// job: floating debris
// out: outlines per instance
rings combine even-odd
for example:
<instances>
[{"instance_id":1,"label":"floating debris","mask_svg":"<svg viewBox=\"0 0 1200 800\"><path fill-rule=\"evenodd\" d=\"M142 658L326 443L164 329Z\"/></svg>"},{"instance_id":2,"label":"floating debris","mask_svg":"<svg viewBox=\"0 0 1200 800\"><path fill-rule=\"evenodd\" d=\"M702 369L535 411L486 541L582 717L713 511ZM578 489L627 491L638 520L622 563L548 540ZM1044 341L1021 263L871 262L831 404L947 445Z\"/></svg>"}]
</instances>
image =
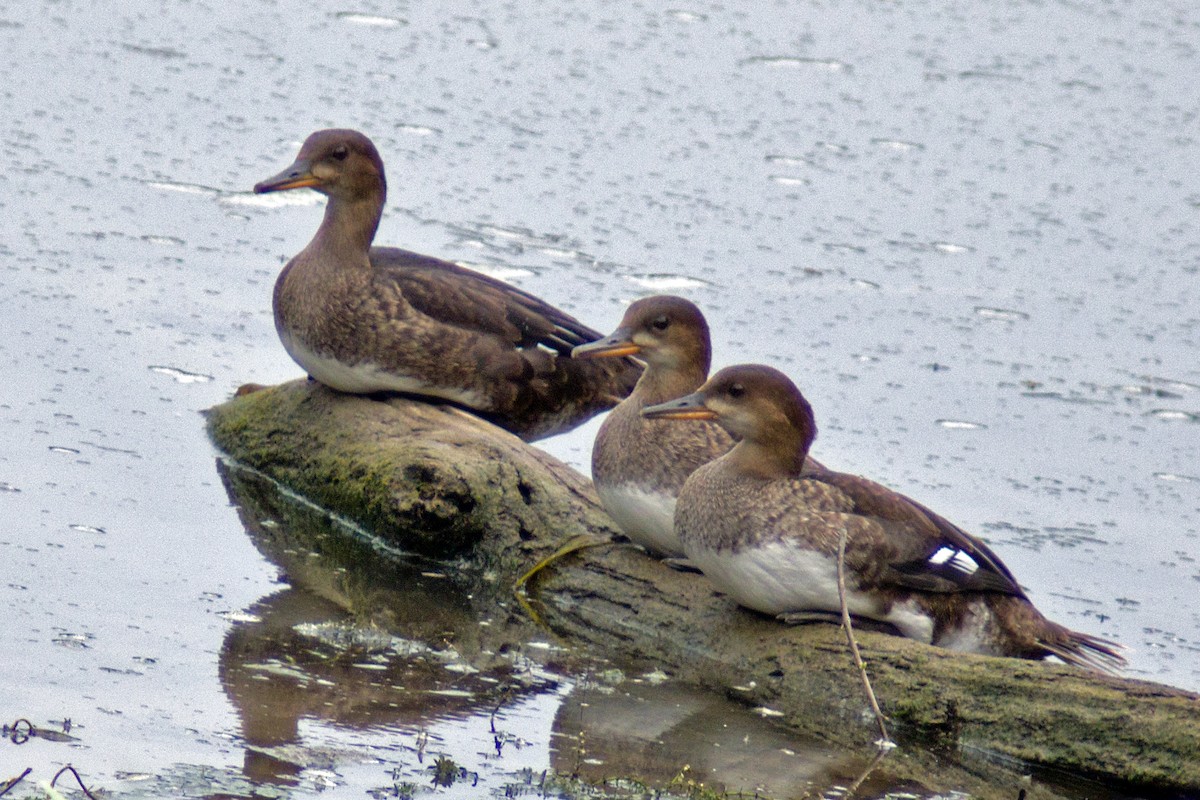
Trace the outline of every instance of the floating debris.
<instances>
[{"instance_id":1,"label":"floating debris","mask_svg":"<svg viewBox=\"0 0 1200 800\"><path fill-rule=\"evenodd\" d=\"M657 291L668 291L704 287L710 285L708 282L688 276L668 273L655 273L642 275L623 275L625 279L641 287Z\"/></svg>"},{"instance_id":2,"label":"floating debris","mask_svg":"<svg viewBox=\"0 0 1200 800\"><path fill-rule=\"evenodd\" d=\"M393 28L407 25L407 21L400 18L368 14L357 12L342 11L334 14L335 18L348 23L370 27Z\"/></svg>"},{"instance_id":3,"label":"floating debris","mask_svg":"<svg viewBox=\"0 0 1200 800\"><path fill-rule=\"evenodd\" d=\"M1031 319L1028 313L1017 310L980 306L976 306L974 312L976 315L985 319L991 319L1011 321L1024 320Z\"/></svg>"},{"instance_id":4,"label":"floating debris","mask_svg":"<svg viewBox=\"0 0 1200 800\"><path fill-rule=\"evenodd\" d=\"M1166 421L1200 422L1200 413L1173 409L1155 409L1147 412L1147 415Z\"/></svg>"},{"instance_id":5,"label":"floating debris","mask_svg":"<svg viewBox=\"0 0 1200 800\"><path fill-rule=\"evenodd\" d=\"M670 680L670 676L661 670L657 669L641 676L641 680L652 685L660 685Z\"/></svg>"},{"instance_id":6,"label":"floating debris","mask_svg":"<svg viewBox=\"0 0 1200 800\"><path fill-rule=\"evenodd\" d=\"M157 365L152 365L148 368L153 372L169 376L179 383L185 384L210 382L215 378L206 374L190 372L176 367Z\"/></svg>"},{"instance_id":7,"label":"floating debris","mask_svg":"<svg viewBox=\"0 0 1200 800\"><path fill-rule=\"evenodd\" d=\"M880 147L900 151L919 151L925 149L925 145L917 142L880 138L872 138L871 143Z\"/></svg>"},{"instance_id":8,"label":"floating debris","mask_svg":"<svg viewBox=\"0 0 1200 800\"><path fill-rule=\"evenodd\" d=\"M197 184L181 182L163 181L149 181L145 184L152 188L167 191L189 194L214 196L220 194L220 190L213 187Z\"/></svg>"},{"instance_id":9,"label":"floating debris","mask_svg":"<svg viewBox=\"0 0 1200 800\"><path fill-rule=\"evenodd\" d=\"M831 72L848 73L852 71L852 65L836 59L828 59L790 56L753 56L742 61L743 64L759 64L774 68L802 68L806 67L815 68Z\"/></svg>"},{"instance_id":10,"label":"floating debris","mask_svg":"<svg viewBox=\"0 0 1200 800\"><path fill-rule=\"evenodd\" d=\"M971 430L986 429L988 425L969 421L945 419L937 419L936 424L944 428L954 430Z\"/></svg>"},{"instance_id":11,"label":"floating debris","mask_svg":"<svg viewBox=\"0 0 1200 800\"><path fill-rule=\"evenodd\" d=\"M784 716L784 712L773 709L764 706L760 706L752 709L752 713L765 718L771 718L782 717Z\"/></svg>"},{"instance_id":12,"label":"floating debris","mask_svg":"<svg viewBox=\"0 0 1200 800\"><path fill-rule=\"evenodd\" d=\"M250 192L220 193L219 200L220 204L228 206L246 206L262 208L275 208L289 206L310 206L317 205L323 202L323 198L317 191L306 191L300 190L288 192L275 192L263 194L254 194Z\"/></svg>"},{"instance_id":13,"label":"floating debris","mask_svg":"<svg viewBox=\"0 0 1200 800\"><path fill-rule=\"evenodd\" d=\"M186 244L185 240L179 237L164 235L144 235L140 237L143 241L152 244L178 246Z\"/></svg>"},{"instance_id":14,"label":"floating debris","mask_svg":"<svg viewBox=\"0 0 1200 800\"><path fill-rule=\"evenodd\" d=\"M1194 476L1181 474L1161 472L1156 472L1153 476L1157 479L1170 482L1189 483L1200 483L1200 476Z\"/></svg>"},{"instance_id":15,"label":"floating debris","mask_svg":"<svg viewBox=\"0 0 1200 800\"><path fill-rule=\"evenodd\" d=\"M413 135L422 136L441 135L440 129L422 125L402 123L396 126L395 130L400 133L405 133Z\"/></svg>"},{"instance_id":16,"label":"floating debris","mask_svg":"<svg viewBox=\"0 0 1200 800\"><path fill-rule=\"evenodd\" d=\"M87 649L91 647L90 642L95 638L90 634L79 634L63 632L53 638L51 641L55 644L73 649Z\"/></svg>"},{"instance_id":17,"label":"floating debris","mask_svg":"<svg viewBox=\"0 0 1200 800\"><path fill-rule=\"evenodd\" d=\"M806 186L812 184L809 179L801 177L784 175L770 175L769 180L777 184L787 186Z\"/></svg>"},{"instance_id":18,"label":"floating debris","mask_svg":"<svg viewBox=\"0 0 1200 800\"><path fill-rule=\"evenodd\" d=\"M700 22L707 21L708 17L704 14L681 9L669 9L664 13L669 17L682 22Z\"/></svg>"}]
</instances>

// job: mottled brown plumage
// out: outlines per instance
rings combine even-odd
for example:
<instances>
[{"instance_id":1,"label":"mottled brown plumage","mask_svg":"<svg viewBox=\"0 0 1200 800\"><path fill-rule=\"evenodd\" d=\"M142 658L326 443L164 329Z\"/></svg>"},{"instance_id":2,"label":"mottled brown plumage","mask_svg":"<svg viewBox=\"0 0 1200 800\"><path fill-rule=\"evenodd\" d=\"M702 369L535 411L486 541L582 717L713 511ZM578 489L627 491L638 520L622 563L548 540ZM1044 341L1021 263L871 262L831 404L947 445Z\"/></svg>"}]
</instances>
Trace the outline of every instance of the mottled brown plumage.
<instances>
[{"instance_id":1,"label":"mottled brown plumage","mask_svg":"<svg viewBox=\"0 0 1200 800\"><path fill-rule=\"evenodd\" d=\"M375 146L361 132L325 129L309 136L291 167L254 187L257 193L309 187L328 196L323 222L309 245L289 262L277 280L273 299L277 330L287 351L314 378L338 390L354 393L403 392L451 401L468 408L529 440L568 430L618 402L632 390L641 366L628 359L589 363L566 358L573 346L598 338L598 333L534 296L502 282L445 261L394 248L371 247L387 196L384 168Z\"/></svg>"},{"instance_id":2,"label":"mottled brown plumage","mask_svg":"<svg viewBox=\"0 0 1200 800\"><path fill-rule=\"evenodd\" d=\"M1034 607L1007 568L987 545L918 503L865 478L824 470L803 473L801 465L817 431L810 406L787 376L768 366L746 365L721 370L692 395L644 410L652 418L714 418L741 441L726 455L694 471L680 492L674 523L686 554L717 586L744 605L772 614L839 611L836 587L836 554L843 529L847 533L845 558L850 612L895 626L904 635L955 649L1027 658L1057 656L1070 663L1102 670L1114 670L1124 662L1113 643L1068 629L1046 619Z\"/></svg>"},{"instance_id":3,"label":"mottled brown plumage","mask_svg":"<svg viewBox=\"0 0 1200 800\"><path fill-rule=\"evenodd\" d=\"M642 408L691 392L705 382L711 363L710 329L698 306L678 296L658 295L635 300L627 309L617 329L606 338L574 348L573 358L596 358L636 355L647 365L632 394L613 409L599 429L592 451L592 477L602 504L631 540L658 555L682 556L682 550L672 528L676 496L693 470L730 450L735 439L715 421L685 426L641 416Z\"/></svg>"},{"instance_id":4,"label":"mottled brown plumage","mask_svg":"<svg viewBox=\"0 0 1200 800\"><path fill-rule=\"evenodd\" d=\"M605 358L637 355L647 365L632 394L615 407L600 427L592 449L592 477L603 506L632 541L661 556L683 556L672 527L675 499L687 476L698 466L728 451L734 439L716 423L685 426L642 417L641 408L694 391L705 381L712 360L709 328L700 310L688 300L671 296L655 296L637 300L628 308L617 330L607 337L574 348L573 358Z\"/></svg>"}]
</instances>

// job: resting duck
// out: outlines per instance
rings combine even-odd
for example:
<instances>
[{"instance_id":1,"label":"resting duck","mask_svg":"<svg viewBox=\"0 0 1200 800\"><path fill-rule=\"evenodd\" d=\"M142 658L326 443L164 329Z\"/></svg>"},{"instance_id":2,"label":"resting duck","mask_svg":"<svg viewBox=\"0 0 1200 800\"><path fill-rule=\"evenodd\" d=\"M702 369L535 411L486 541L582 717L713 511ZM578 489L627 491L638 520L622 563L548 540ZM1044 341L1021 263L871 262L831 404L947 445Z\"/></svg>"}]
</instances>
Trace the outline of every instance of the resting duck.
<instances>
[{"instance_id":1,"label":"resting duck","mask_svg":"<svg viewBox=\"0 0 1200 800\"><path fill-rule=\"evenodd\" d=\"M793 383L779 371L759 364L724 368L691 395L644 409L651 419L715 420L739 440L729 453L694 471L679 494L674 524L687 557L720 589L745 607L794 619L839 617L840 611L836 577L836 556L842 529L847 531L845 558L848 610L858 617L878 621L907 637L959 651L1035 659L1052 655L1074 665L1111 673L1125 663L1117 644L1052 623L1037 611L1006 566L984 543L907 497L862 477L824 470L805 473L802 466L817 431L811 407Z\"/></svg>"},{"instance_id":2,"label":"resting duck","mask_svg":"<svg viewBox=\"0 0 1200 800\"><path fill-rule=\"evenodd\" d=\"M312 241L285 266L276 283L273 300L276 328L286 350L313 378L334 389L350 393L402 392L456 403L531 441L568 430L616 404L631 391L642 369L635 361L581 362L566 357L574 346L596 339L600 334L536 297L500 281L441 260L395 248L371 247L387 197L384 167L373 142L357 131L334 129L315 132L304 143L294 163L279 174L254 186L256 194L309 187L328 197L324 218Z\"/></svg>"},{"instance_id":3,"label":"resting duck","mask_svg":"<svg viewBox=\"0 0 1200 800\"><path fill-rule=\"evenodd\" d=\"M695 391L706 379L711 363L710 330L698 306L682 297L659 295L639 299L630 305L612 335L574 348L572 358L603 358L636 356L645 362L646 368L630 396L623 400L607 417L598 432L592 451L592 476L601 504L630 540L658 556L677 558L684 554L673 526L676 498L686 478L694 469L729 451L735 439L715 421L688 427L641 416L642 408Z\"/></svg>"}]
</instances>

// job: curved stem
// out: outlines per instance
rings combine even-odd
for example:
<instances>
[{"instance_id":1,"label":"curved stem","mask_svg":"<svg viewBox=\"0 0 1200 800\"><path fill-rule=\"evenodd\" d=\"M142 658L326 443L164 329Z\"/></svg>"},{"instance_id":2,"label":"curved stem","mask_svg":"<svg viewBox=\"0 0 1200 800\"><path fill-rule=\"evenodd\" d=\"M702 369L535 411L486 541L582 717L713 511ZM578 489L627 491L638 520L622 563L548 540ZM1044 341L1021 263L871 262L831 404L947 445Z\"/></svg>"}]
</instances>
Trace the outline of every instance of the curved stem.
<instances>
[{"instance_id":1,"label":"curved stem","mask_svg":"<svg viewBox=\"0 0 1200 800\"><path fill-rule=\"evenodd\" d=\"M846 601L844 566L847 529L842 526L838 547L837 568L837 584L843 625L854 662L858 669L870 707L874 714L881 733L879 744L882 749L894 746L885 724L885 717L878 704L863 662L853 631L850 615Z\"/></svg>"}]
</instances>

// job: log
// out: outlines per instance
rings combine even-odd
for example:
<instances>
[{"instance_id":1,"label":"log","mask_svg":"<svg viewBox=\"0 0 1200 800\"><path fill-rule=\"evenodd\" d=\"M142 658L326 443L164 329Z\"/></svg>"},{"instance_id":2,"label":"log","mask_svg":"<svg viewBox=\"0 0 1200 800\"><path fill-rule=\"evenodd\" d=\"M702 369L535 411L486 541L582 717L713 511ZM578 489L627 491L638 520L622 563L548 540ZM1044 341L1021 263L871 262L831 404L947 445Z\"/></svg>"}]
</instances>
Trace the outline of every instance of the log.
<instances>
[{"instance_id":1,"label":"log","mask_svg":"<svg viewBox=\"0 0 1200 800\"><path fill-rule=\"evenodd\" d=\"M478 598L509 605L512 581L573 536L607 541L616 533L585 477L540 450L456 408L397 398L384 401L341 394L303 380L247 394L209 411L209 433L238 471L266 478L352 522L384 554L395 551L454 561L457 579ZM1064 665L958 654L892 636L861 631L856 634L877 694L903 746L887 769L939 792L954 789L1012 800L1018 791L1011 770L982 766L995 761L1028 773L1063 773L1133 791L1200 792L1200 696L1171 687L1084 672ZM780 713L780 723L835 744L864 747L876 734L840 628L828 625L789 627L740 608L713 591L701 576L674 571L630 545L590 548L557 561L537 576L529 588L544 623L568 642L583 644L607 656L655 664L684 680Z\"/></svg>"}]
</instances>

